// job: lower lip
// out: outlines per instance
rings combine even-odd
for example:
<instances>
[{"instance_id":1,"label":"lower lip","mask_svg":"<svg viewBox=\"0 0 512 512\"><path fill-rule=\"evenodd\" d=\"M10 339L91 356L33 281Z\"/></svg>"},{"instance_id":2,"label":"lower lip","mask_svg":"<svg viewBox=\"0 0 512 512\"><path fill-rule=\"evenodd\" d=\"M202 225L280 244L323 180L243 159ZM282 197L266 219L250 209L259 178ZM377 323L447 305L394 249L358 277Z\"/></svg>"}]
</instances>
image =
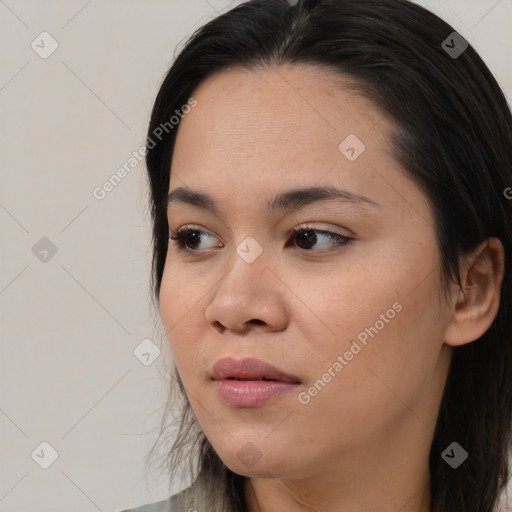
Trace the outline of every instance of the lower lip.
<instances>
[{"instance_id":1,"label":"lower lip","mask_svg":"<svg viewBox=\"0 0 512 512\"><path fill-rule=\"evenodd\" d=\"M223 379L214 381L218 393L221 399L230 405L236 407L254 407L262 405L277 397L287 393L297 386L297 384L278 381L243 381Z\"/></svg>"}]
</instances>

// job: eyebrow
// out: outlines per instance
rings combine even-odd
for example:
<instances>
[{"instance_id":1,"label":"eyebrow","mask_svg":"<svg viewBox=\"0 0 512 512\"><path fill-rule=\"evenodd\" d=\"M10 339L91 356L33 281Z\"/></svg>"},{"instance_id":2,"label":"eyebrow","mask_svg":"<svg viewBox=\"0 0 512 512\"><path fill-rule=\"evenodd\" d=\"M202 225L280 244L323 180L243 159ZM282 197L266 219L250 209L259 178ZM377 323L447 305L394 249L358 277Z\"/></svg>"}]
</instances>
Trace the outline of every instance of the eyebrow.
<instances>
[{"instance_id":1,"label":"eyebrow","mask_svg":"<svg viewBox=\"0 0 512 512\"><path fill-rule=\"evenodd\" d=\"M379 207L381 205L366 197L349 191L338 189L332 186L314 186L312 187L292 189L278 194L272 198L267 203L267 210L272 211L293 211L298 210L313 203L323 201L341 201L364 205ZM185 187L179 187L168 194L167 206L174 202L182 202L214 213L219 215L219 208L218 204L214 198L207 194L195 191Z\"/></svg>"}]
</instances>

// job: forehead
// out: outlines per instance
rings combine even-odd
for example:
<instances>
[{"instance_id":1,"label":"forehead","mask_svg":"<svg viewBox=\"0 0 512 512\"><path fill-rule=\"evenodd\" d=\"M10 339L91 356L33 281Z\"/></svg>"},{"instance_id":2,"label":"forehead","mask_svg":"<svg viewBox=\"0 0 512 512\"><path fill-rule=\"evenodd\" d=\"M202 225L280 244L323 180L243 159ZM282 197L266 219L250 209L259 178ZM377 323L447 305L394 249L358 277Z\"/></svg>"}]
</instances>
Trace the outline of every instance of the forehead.
<instances>
[{"instance_id":1,"label":"forehead","mask_svg":"<svg viewBox=\"0 0 512 512\"><path fill-rule=\"evenodd\" d=\"M192 94L198 104L180 121L173 154L170 190L184 185L193 188L215 188L221 197L222 185L229 186L229 193L251 187L255 194L277 188L288 188L292 185L312 186L322 181L354 190L368 179L372 180L370 160L378 165L389 164L396 165L389 156L387 136L391 126L376 105L356 90L348 79L319 67L308 65L295 65L254 70L232 69L220 72L203 82ZM340 144L348 138L365 149L356 160L351 161L340 151Z\"/></svg>"},{"instance_id":2,"label":"forehead","mask_svg":"<svg viewBox=\"0 0 512 512\"><path fill-rule=\"evenodd\" d=\"M288 65L251 70L235 68L223 71L207 79L192 94L199 103L181 122L178 131L178 139L189 135L211 144L227 144L230 149L238 148L246 153L252 148L252 144L241 147L236 142L251 142L263 144L272 149L284 146L292 148L296 153L300 153L302 142L317 147L320 141L324 141L320 148L337 150L337 139L357 130L362 134L370 130L384 116L373 102L363 96L355 87L355 83L342 75L311 65Z\"/></svg>"}]
</instances>

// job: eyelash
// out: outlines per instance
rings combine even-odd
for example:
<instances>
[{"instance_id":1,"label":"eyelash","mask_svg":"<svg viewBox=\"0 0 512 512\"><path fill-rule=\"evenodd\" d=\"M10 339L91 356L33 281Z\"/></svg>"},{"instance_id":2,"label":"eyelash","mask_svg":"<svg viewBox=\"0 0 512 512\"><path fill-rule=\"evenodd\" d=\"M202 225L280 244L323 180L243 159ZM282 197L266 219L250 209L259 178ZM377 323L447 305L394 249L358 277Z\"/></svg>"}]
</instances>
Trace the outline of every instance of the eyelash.
<instances>
[{"instance_id":1,"label":"eyelash","mask_svg":"<svg viewBox=\"0 0 512 512\"><path fill-rule=\"evenodd\" d=\"M335 242L334 246L345 246L354 240L354 239L335 233L329 231L317 229L307 226L298 226L300 227L293 228L290 233L290 237L294 238L302 234L310 232L320 233ZM176 244L178 250L193 253L199 253L200 251L186 247L189 235L194 232L199 233L203 233L210 234L201 230L193 228L182 228L176 232L169 235L169 240ZM308 252L319 252L317 249L317 251L298 248L301 250ZM329 252L336 249L328 249L327 251L323 250L322 252Z\"/></svg>"}]
</instances>

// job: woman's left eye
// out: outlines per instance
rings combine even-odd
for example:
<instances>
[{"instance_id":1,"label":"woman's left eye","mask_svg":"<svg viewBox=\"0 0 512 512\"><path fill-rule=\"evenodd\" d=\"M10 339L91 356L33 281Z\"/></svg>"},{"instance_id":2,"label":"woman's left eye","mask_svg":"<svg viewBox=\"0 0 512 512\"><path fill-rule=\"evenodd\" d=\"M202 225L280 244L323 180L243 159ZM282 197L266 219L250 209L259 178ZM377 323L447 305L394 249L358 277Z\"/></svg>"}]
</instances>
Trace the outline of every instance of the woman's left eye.
<instances>
[{"instance_id":1,"label":"woman's left eye","mask_svg":"<svg viewBox=\"0 0 512 512\"><path fill-rule=\"evenodd\" d=\"M300 249L308 250L317 243L319 239L329 240L331 243L330 245L340 246L348 244L353 239L333 232L305 227L297 227L292 230L292 239L295 238L307 247L299 246ZM326 246L322 243L320 249Z\"/></svg>"},{"instance_id":2,"label":"woman's left eye","mask_svg":"<svg viewBox=\"0 0 512 512\"><path fill-rule=\"evenodd\" d=\"M310 252L313 247L318 244L317 250L324 249L326 245L342 246L347 244L354 239L339 234L324 230L315 229L308 227L296 227L291 232L291 240L296 240L298 248ZM197 246L201 241L202 235L215 239L212 235L202 230L189 228L183 228L169 235L169 240L177 244L178 249L191 252L199 252ZM318 243L324 240L324 243ZM193 247L189 247L192 243Z\"/></svg>"}]
</instances>

